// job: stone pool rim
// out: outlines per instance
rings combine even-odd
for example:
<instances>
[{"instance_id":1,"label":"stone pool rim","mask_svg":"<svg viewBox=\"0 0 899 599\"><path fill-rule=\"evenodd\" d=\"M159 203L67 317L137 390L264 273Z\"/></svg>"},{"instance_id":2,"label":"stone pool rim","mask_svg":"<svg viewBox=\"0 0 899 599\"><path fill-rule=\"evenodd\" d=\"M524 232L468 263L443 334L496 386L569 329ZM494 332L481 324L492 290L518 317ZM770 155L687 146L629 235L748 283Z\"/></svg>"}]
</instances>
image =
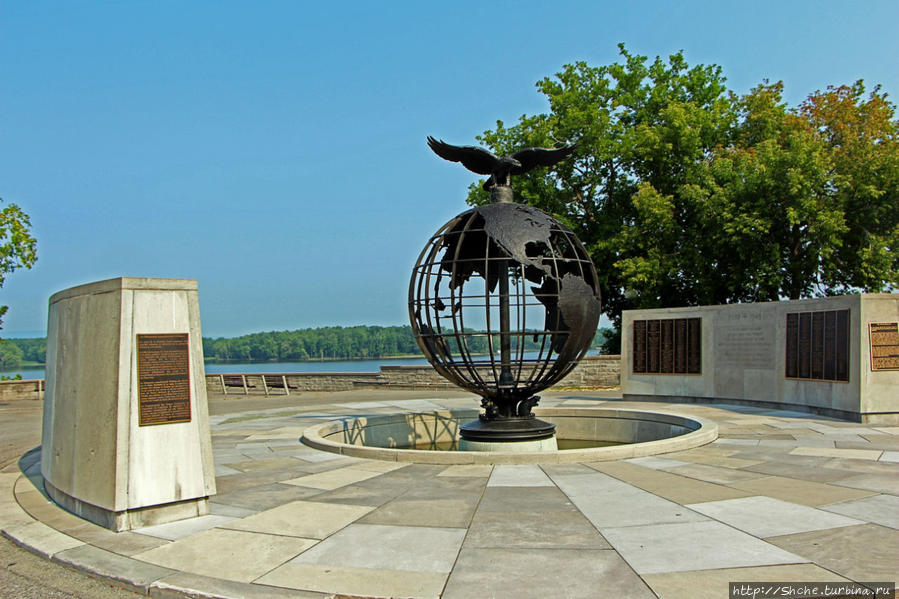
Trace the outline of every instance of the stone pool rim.
<instances>
[{"instance_id":1,"label":"stone pool rim","mask_svg":"<svg viewBox=\"0 0 899 599\"><path fill-rule=\"evenodd\" d=\"M360 428L404 422L412 415L436 416L460 419L477 417L478 410L440 410L339 418L306 429L301 438L302 443L313 448L350 457L412 463L458 465L491 464L544 464L607 461L657 455L694 448L713 442L718 438L718 425L713 421L692 415L684 415L673 411L598 407L572 407L546 407L533 410L537 417L578 418L601 418L651 422L680 426L691 430L676 436L655 440L603 447L562 450L551 452L524 452L518 453L498 452L420 450L357 445L334 441L326 437L338 434L345 430L348 422L364 421Z\"/></svg>"}]
</instances>

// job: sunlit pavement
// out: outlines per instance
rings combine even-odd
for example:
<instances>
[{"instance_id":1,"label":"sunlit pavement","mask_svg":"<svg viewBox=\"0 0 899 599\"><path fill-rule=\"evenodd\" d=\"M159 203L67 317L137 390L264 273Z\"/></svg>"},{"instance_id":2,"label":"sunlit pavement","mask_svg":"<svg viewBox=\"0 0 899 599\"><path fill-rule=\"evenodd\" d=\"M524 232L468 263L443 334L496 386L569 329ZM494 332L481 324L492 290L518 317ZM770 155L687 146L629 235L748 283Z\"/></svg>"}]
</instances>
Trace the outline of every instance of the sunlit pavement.
<instances>
[{"instance_id":1,"label":"sunlit pavement","mask_svg":"<svg viewBox=\"0 0 899 599\"><path fill-rule=\"evenodd\" d=\"M215 399L209 405L218 490L209 516L115 534L61 510L44 495L39 472L39 447L19 459L19 471L0 473L0 526L4 535L40 555L140 592L158 596L200 594L216 597L329 597L336 594L387 597L726 597L729 581L896 581L899 565L899 427L870 426L795 413L738 406L623 402L608 392L575 391L545 394L541 406L584 407L603 406L663 409L716 421L720 439L706 446L662 455L616 461L548 465L431 465L357 459L315 450L298 443L304 428L342 416L477 407L469 396L434 392L357 392L271 399Z\"/></svg>"}]
</instances>

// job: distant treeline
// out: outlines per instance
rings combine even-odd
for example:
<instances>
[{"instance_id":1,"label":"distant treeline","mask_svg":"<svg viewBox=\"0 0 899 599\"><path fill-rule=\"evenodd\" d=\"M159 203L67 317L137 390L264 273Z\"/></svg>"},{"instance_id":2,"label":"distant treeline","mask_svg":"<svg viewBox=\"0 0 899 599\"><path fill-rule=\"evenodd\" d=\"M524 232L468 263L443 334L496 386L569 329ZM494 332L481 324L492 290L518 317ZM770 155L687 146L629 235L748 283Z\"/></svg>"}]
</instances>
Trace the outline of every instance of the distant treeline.
<instances>
[{"instance_id":1,"label":"distant treeline","mask_svg":"<svg viewBox=\"0 0 899 599\"><path fill-rule=\"evenodd\" d=\"M232 338L203 338L203 351L206 358L215 361L275 361L280 362L345 359L363 359L410 355L421 355L410 326L355 326L351 327L324 327L289 331L256 333ZM25 339L7 339L0 342L0 369L17 369L25 362L45 363L46 357L46 339L29 338ZM487 337L468 337L469 349L474 353L484 353L488 351ZM591 348L598 348L610 331L606 329L598 329ZM525 349L538 349L537 345L528 337L525 344ZM493 341L498 346L498 338Z\"/></svg>"},{"instance_id":2,"label":"distant treeline","mask_svg":"<svg viewBox=\"0 0 899 599\"><path fill-rule=\"evenodd\" d=\"M31 362L44 363L46 358L46 338L25 338L23 339L5 339L0 342L0 369L7 370L16 369L21 367L23 361Z\"/></svg>"}]
</instances>

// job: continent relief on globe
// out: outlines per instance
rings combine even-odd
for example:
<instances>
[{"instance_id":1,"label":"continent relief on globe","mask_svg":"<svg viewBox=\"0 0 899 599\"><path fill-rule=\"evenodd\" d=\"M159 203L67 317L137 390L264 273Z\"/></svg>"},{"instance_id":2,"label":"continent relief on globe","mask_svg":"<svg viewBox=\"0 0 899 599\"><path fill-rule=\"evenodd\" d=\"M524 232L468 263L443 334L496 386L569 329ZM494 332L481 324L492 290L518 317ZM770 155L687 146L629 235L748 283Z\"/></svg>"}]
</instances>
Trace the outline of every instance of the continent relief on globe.
<instances>
[{"instance_id":1,"label":"continent relief on globe","mask_svg":"<svg viewBox=\"0 0 899 599\"><path fill-rule=\"evenodd\" d=\"M500 276L509 276L501 271L501 258L507 259L507 266L520 265L526 279L538 286L530 289L546 310L545 330L559 332L552 336L551 349L559 354L558 364L562 365L577 358L580 352L588 346L595 333L601 310L599 293L594 280L584 280L584 265L589 259L574 235L558 221L538 209L523 204L497 203L475 208L458 216L443 238L444 251L440 269L450 275L450 288L459 288L474 275L482 277L491 293L495 291ZM586 270L592 275L592 267Z\"/></svg>"}]
</instances>

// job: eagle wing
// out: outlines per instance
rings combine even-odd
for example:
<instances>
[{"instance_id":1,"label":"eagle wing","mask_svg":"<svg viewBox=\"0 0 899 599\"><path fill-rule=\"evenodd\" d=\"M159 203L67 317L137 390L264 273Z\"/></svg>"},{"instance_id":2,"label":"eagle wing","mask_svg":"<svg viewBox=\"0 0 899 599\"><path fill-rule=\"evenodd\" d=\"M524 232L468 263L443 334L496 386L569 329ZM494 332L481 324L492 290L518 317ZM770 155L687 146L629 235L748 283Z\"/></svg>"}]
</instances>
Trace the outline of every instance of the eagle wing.
<instances>
[{"instance_id":1,"label":"eagle wing","mask_svg":"<svg viewBox=\"0 0 899 599\"><path fill-rule=\"evenodd\" d=\"M563 160L572 154L577 144L572 144L560 148L552 149L531 147L523 149L511 155L511 157L521 163L521 167L514 167L511 171L512 174L521 174L539 166L551 166Z\"/></svg>"},{"instance_id":2,"label":"eagle wing","mask_svg":"<svg viewBox=\"0 0 899 599\"><path fill-rule=\"evenodd\" d=\"M473 172L483 175L491 175L495 166L499 159L490 152L479 147L471 146L455 146L428 136L427 141L429 146L437 155L446 160L454 162L461 162L464 167Z\"/></svg>"}]
</instances>

